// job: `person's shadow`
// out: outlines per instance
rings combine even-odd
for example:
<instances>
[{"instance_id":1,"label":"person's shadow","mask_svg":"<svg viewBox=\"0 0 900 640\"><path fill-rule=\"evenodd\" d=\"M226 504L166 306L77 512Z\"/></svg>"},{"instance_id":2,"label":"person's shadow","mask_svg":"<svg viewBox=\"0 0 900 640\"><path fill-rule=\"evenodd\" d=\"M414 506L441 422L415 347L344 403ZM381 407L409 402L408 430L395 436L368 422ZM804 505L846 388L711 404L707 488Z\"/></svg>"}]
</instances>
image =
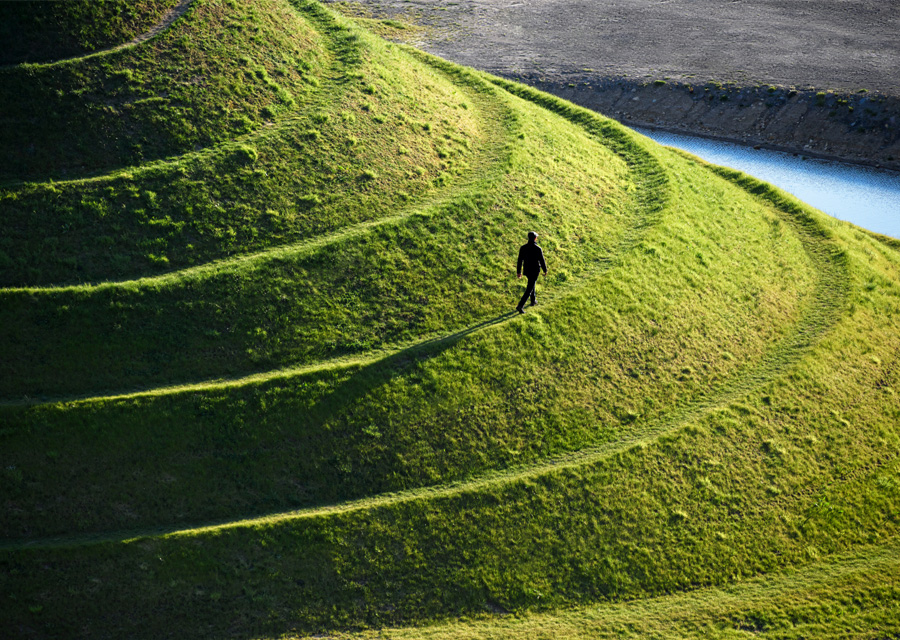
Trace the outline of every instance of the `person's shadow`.
<instances>
[{"instance_id":1,"label":"person's shadow","mask_svg":"<svg viewBox=\"0 0 900 640\"><path fill-rule=\"evenodd\" d=\"M414 368L435 357L456 344L468 335L500 323L519 314L513 310L468 327L453 334L427 340L375 361L363 367L338 386L318 403L310 409L319 424L346 406L397 377L411 372Z\"/></svg>"}]
</instances>

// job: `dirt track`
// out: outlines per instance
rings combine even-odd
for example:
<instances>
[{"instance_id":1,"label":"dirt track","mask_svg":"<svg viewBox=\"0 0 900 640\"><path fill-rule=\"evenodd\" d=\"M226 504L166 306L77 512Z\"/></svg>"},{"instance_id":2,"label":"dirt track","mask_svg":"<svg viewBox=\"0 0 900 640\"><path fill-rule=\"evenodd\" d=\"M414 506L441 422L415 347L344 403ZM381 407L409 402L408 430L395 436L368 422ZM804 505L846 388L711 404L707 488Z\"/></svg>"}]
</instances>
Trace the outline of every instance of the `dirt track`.
<instances>
[{"instance_id":1,"label":"dirt track","mask_svg":"<svg viewBox=\"0 0 900 640\"><path fill-rule=\"evenodd\" d=\"M461 0L363 0L359 2L378 16L399 16L430 27L420 46L449 60L527 81L633 124L647 124L804 152L900 167L900 13L896 0L534 0ZM710 82L724 84L731 95L705 108L694 90ZM762 104L768 107L755 120L729 124L741 109ZM640 110L622 108L624 94L647 95ZM664 79L671 95L646 93L647 86ZM772 84L778 91L748 103L751 92ZM801 137L789 135L798 124L805 128ZM827 92L828 101L814 99L817 92ZM786 121L778 109L788 106ZM800 90L797 99L790 95L790 89ZM695 102L687 105L686 94Z\"/></svg>"}]
</instances>

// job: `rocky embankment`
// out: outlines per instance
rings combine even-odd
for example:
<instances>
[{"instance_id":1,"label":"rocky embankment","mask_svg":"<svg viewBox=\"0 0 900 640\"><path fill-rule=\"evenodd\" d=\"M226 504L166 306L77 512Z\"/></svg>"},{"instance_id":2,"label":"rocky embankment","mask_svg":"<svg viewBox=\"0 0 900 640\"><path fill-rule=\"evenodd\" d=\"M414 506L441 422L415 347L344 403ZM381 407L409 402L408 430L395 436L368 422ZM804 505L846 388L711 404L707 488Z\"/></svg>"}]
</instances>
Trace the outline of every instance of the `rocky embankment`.
<instances>
[{"instance_id":1,"label":"rocky embankment","mask_svg":"<svg viewBox=\"0 0 900 640\"><path fill-rule=\"evenodd\" d=\"M871 92L845 93L773 86L743 87L712 82L693 84L683 81L653 80L649 81L581 75L511 74L506 76L529 84L628 124L732 141L814 157L823 157L900 170L900 98Z\"/></svg>"}]
</instances>

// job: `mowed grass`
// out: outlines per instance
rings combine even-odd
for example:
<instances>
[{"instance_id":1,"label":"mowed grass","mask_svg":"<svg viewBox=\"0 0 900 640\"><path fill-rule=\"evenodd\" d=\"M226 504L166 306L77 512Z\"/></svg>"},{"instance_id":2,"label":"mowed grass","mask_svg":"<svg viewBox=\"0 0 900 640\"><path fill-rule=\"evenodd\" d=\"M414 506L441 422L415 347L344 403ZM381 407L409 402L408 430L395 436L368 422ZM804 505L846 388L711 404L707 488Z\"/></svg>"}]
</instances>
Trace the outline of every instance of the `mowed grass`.
<instances>
[{"instance_id":1,"label":"mowed grass","mask_svg":"<svg viewBox=\"0 0 900 640\"><path fill-rule=\"evenodd\" d=\"M160 510L179 514L171 522L186 522L322 503L461 478L478 471L524 463L623 436L634 422L651 420L759 359L798 319L813 274L800 245L773 211L760 219L752 242L743 237L748 225L740 211L758 206L750 197L722 182L710 186L702 208L682 206L691 197L682 190L698 173L679 176L659 230L631 240L639 249L623 266L613 260L623 234L636 222L625 209L631 180L605 194L599 188L622 170L610 153L558 118L511 97L505 98L521 112L507 161L471 194L426 216L417 215L382 233L368 233L325 254L318 272L297 278L297 267L281 257L262 269L249 262L248 284L240 281L241 269L201 275L175 288L180 298L206 300L232 328L244 318L248 328L210 336L218 315L188 319L149 286L135 287L134 315L142 329L103 329L114 294L117 308L128 311L117 288L109 286L93 314L89 297L65 305L76 313L59 321L21 312L40 307L33 291L8 313L34 336L8 377L9 385L26 383L39 362L47 373L26 394L54 392L44 384L70 385L61 392L127 391L129 382L185 383L216 375L250 373L260 364L246 352L272 343L295 350L263 362L267 370L396 345L400 352L299 375L287 373L263 385L219 393L88 401L65 408L10 409L9 425L25 419L7 443L10 458L40 493L23 492L15 504L32 505L45 524L29 517L29 525L50 533L158 523ZM415 338L446 336L507 315L517 297L513 255L523 227L555 228L544 244L554 261L547 311L455 346L454 339L414 352ZM158 478L149 483L132 475L136 459L157 458ZM566 198L556 184L592 167L598 172ZM103 441L82 448L78 423L91 427ZM149 452L133 425L145 424L159 443ZM556 162L539 166L531 159L552 146ZM65 451L69 471L60 476L58 461L44 451ZM704 214L726 204L737 214L719 219ZM90 499L79 490L78 476L99 489ZM253 316L253 300L270 289L259 316ZM767 268L731 274L742 261ZM697 270L729 273L731 278L701 278ZM90 462L98 447L107 452L104 466ZM84 319L79 339L71 339L79 313ZM94 344L107 358L85 358ZM153 332L148 317L157 317L165 330ZM372 264L379 264L378 277L366 282ZM226 352L229 337L238 345Z\"/></svg>"},{"instance_id":2,"label":"mowed grass","mask_svg":"<svg viewBox=\"0 0 900 640\"><path fill-rule=\"evenodd\" d=\"M311 247L288 248L247 259L150 280L90 287L7 292L4 310L8 335L30 334L30 340L11 352L5 394L65 394L128 389L140 383L174 383L312 361L460 329L509 307L513 286L510 247L519 243L520 229L544 217L556 220L569 216L549 242L557 245L554 279L560 283L586 272L610 245L622 220L621 199L627 197L624 185L616 184L615 160L606 149L570 132L571 139L540 140L540 144L559 143L560 168L553 170L530 168L531 174L513 178L495 168L446 202L429 206L411 205L380 225L327 238ZM574 165L595 173L591 187L568 199L554 184ZM508 162L515 163L531 151L515 150ZM540 129L532 124L527 133L534 136Z\"/></svg>"},{"instance_id":3,"label":"mowed grass","mask_svg":"<svg viewBox=\"0 0 900 640\"><path fill-rule=\"evenodd\" d=\"M85 619L100 620L106 607L126 608L138 616L134 627L120 620L91 627L96 634L160 633L154 613L160 610L214 636L236 625L253 634L418 622L444 616L502 611L543 610L599 600L629 600L734 581L793 565L802 566L828 554L895 538L897 523L896 407L890 391L897 383L895 360L846 370L844 362L862 363L870 341L884 337L881 321L862 309L840 323L793 367L737 400L710 407L663 434L581 465L558 464L535 475L513 471L506 479L429 496L425 493L337 513L279 518L169 536L56 550L18 551L4 565L23 600L45 607L41 615L63 625L67 599L90 593L93 604L81 612ZM865 279L896 267L896 257L871 244L862 245L869 258L853 262ZM895 286L865 295L875 311L896 308ZM884 601L883 589L892 589L890 573L857 606ZM847 630L846 621L817 614L835 634ZM68 594L54 599L43 585L69 584ZM896 358L897 331L878 353ZM839 417L849 410L861 428Z\"/></svg>"},{"instance_id":4,"label":"mowed grass","mask_svg":"<svg viewBox=\"0 0 900 640\"><path fill-rule=\"evenodd\" d=\"M751 637L795 639L874 638L900 633L900 593L897 586L899 549L891 545L882 548L812 564L805 568L752 580L727 588L705 588L674 595L582 608L574 608L543 615L482 615L462 622L414 627L327 634L335 640L359 640L373 638L384 640L420 639L485 640L500 638L515 640L557 638L568 640L594 639L651 638L679 640L685 638L735 639ZM285 638L307 637L288 634Z\"/></svg>"},{"instance_id":5,"label":"mowed grass","mask_svg":"<svg viewBox=\"0 0 900 640\"><path fill-rule=\"evenodd\" d=\"M318 78L307 71L321 67L321 48L307 22L287 6L274 7L263 0L197 0L173 28L139 47L127 48L110 54L54 64L19 65L0 69L2 129L0 140L0 180L66 179L107 171L205 147L257 129L292 108L315 88Z\"/></svg>"},{"instance_id":6,"label":"mowed grass","mask_svg":"<svg viewBox=\"0 0 900 640\"><path fill-rule=\"evenodd\" d=\"M4 512L0 532L0 620L19 637L343 637L373 627L369 637L697 637L886 635L895 632L898 480L900 257L893 243L830 219L757 180L662 148L597 115L538 92L376 40L313 4L296 5L323 53L318 94L270 128L318 126L324 156L371 175L340 192L320 165L308 164L303 190L321 199L290 235L221 251L214 240L196 264L154 270L133 262L128 276L107 283L56 285L39 277L0 292L5 362L0 435ZM383 175L328 146L376 111L388 119L397 110L431 125L365 127L372 155L404 176L371 188ZM513 276L515 253L528 229L538 230L551 270L539 284L539 306L520 317L511 313L522 286ZM185 163L229 156L246 138L128 172L134 184ZM425 180L401 163L433 154L440 160ZM96 183L121 178L112 176L65 184L72 202ZM146 220L122 212L136 235ZM292 158L316 157L311 143Z\"/></svg>"},{"instance_id":7,"label":"mowed grass","mask_svg":"<svg viewBox=\"0 0 900 640\"><path fill-rule=\"evenodd\" d=\"M329 47L319 44L319 67L306 62L304 76L318 85L302 109L293 109L228 144L86 180L27 183L8 187L0 193L0 219L7 230L0 242L0 284L15 287L131 279L298 241L352 224L388 215L433 191L452 185L470 166L486 138L464 92L423 66L396 63L397 52L382 48L382 56L363 60L358 37L339 22L328 23ZM317 7L305 4L302 14L289 7L293 21L316 20ZM164 105L153 103L152 118L164 121ZM234 61L237 73L257 75L241 61ZM231 46L234 54L253 54L252 48ZM81 106L89 108L92 100L86 98ZM191 123L199 116L191 109Z\"/></svg>"}]
</instances>

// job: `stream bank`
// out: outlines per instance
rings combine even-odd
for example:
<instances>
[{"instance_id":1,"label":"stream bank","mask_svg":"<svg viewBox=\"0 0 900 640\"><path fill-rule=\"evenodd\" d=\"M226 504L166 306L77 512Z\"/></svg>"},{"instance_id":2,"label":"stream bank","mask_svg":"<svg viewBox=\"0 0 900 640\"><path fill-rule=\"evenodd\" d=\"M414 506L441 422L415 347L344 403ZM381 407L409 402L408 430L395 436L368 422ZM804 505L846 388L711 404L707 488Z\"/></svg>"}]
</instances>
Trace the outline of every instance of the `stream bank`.
<instances>
[{"instance_id":1,"label":"stream bank","mask_svg":"<svg viewBox=\"0 0 900 640\"><path fill-rule=\"evenodd\" d=\"M494 70L508 78L523 82L609 116L630 126L655 128L803 155L900 170L900 98L873 92L845 93L773 86L742 87L732 83L693 83L659 79L649 81L581 74L551 75L535 73L506 73Z\"/></svg>"}]
</instances>

